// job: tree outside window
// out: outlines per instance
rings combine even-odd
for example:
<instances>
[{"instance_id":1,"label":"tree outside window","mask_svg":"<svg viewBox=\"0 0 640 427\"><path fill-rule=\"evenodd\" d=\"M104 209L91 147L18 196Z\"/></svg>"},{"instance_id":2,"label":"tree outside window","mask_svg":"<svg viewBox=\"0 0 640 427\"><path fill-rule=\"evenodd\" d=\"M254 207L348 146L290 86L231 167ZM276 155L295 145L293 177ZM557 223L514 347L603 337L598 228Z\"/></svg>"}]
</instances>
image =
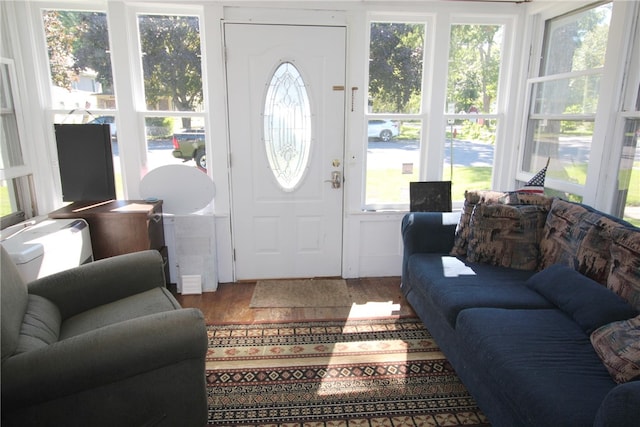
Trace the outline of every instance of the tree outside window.
<instances>
[{"instance_id":1,"label":"tree outside window","mask_svg":"<svg viewBox=\"0 0 640 427\"><path fill-rule=\"evenodd\" d=\"M453 24L450 30L446 110L448 119L445 128L445 155L443 169L443 179L452 181L452 200L463 200L465 190L491 189L491 184L495 144L498 122L496 118L498 101L498 91L504 26L502 25L462 24Z\"/></svg>"},{"instance_id":2,"label":"tree outside window","mask_svg":"<svg viewBox=\"0 0 640 427\"><path fill-rule=\"evenodd\" d=\"M365 192L365 209L402 208L409 205L409 182L418 180L420 175L420 150L423 119L421 115L423 74L423 62L426 25L414 23L373 22L370 26L368 108L366 116L368 141Z\"/></svg>"},{"instance_id":3,"label":"tree outside window","mask_svg":"<svg viewBox=\"0 0 640 427\"><path fill-rule=\"evenodd\" d=\"M148 153L147 170L166 164L181 163L187 160L204 169L206 165L201 54L200 25L198 16L166 15L142 15L138 16L138 26L147 113L145 119L145 123Z\"/></svg>"}]
</instances>

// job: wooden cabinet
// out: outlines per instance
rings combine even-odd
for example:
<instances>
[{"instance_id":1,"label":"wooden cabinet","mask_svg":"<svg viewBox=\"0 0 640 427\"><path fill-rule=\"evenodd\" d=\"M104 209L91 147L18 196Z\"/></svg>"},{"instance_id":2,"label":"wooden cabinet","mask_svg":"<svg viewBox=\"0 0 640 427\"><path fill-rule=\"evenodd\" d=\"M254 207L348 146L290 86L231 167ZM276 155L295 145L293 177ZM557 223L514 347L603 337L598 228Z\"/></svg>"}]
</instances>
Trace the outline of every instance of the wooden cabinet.
<instances>
[{"instance_id":1,"label":"wooden cabinet","mask_svg":"<svg viewBox=\"0 0 640 427\"><path fill-rule=\"evenodd\" d=\"M151 249L159 250L165 260L165 277L169 280L167 252L165 242L162 209L162 201L149 202L141 200L114 200L105 202L85 201L76 202L50 213L49 217L54 219L81 218L88 222L94 258L96 260L122 254Z\"/></svg>"}]
</instances>

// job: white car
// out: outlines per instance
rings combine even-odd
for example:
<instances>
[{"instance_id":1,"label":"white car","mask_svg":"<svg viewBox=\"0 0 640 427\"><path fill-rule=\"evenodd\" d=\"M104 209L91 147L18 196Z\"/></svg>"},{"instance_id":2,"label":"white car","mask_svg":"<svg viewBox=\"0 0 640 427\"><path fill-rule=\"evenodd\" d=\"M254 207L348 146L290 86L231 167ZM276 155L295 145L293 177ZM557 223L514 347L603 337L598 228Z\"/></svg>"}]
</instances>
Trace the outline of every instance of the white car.
<instances>
[{"instance_id":1,"label":"white car","mask_svg":"<svg viewBox=\"0 0 640 427\"><path fill-rule=\"evenodd\" d=\"M116 138L116 126L115 121L113 116L100 116L88 122L91 124L108 124L110 128L110 133L112 138Z\"/></svg>"},{"instance_id":2,"label":"white car","mask_svg":"<svg viewBox=\"0 0 640 427\"><path fill-rule=\"evenodd\" d=\"M368 121L368 138L378 138L385 142L399 135L399 127L397 123L390 120L375 119Z\"/></svg>"}]
</instances>

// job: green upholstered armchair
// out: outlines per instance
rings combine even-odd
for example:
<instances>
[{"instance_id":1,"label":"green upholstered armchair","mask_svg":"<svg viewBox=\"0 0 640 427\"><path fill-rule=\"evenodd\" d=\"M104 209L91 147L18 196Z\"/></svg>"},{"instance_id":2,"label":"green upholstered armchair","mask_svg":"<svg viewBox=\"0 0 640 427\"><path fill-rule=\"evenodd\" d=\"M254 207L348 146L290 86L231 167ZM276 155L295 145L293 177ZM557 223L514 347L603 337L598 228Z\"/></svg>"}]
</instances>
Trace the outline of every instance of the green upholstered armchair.
<instances>
[{"instance_id":1,"label":"green upholstered armchair","mask_svg":"<svg viewBox=\"0 0 640 427\"><path fill-rule=\"evenodd\" d=\"M155 251L137 252L97 261L25 284L7 252L1 248L1 400L2 426L204 426L207 418L205 379L206 329L202 313L195 309L182 309L173 296L166 290L162 257Z\"/></svg>"}]
</instances>

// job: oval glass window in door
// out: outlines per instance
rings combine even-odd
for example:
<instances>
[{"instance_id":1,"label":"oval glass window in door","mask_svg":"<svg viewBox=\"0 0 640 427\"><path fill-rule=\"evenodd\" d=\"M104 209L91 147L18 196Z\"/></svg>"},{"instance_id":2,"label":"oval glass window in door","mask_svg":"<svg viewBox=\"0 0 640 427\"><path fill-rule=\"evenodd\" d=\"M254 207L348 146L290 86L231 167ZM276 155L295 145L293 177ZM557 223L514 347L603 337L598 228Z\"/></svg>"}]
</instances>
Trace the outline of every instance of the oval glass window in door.
<instances>
[{"instance_id":1,"label":"oval glass window in door","mask_svg":"<svg viewBox=\"0 0 640 427\"><path fill-rule=\"evenodd\" d=\"M283 191L293 191L301 182L308 167L311 148L311 116L309 99L305 84L301 75L297 68L291 62L284 62L276 68L269 84L264 103L264 138L266 153L271 170Z\"/></svg>"}]
</instances>

